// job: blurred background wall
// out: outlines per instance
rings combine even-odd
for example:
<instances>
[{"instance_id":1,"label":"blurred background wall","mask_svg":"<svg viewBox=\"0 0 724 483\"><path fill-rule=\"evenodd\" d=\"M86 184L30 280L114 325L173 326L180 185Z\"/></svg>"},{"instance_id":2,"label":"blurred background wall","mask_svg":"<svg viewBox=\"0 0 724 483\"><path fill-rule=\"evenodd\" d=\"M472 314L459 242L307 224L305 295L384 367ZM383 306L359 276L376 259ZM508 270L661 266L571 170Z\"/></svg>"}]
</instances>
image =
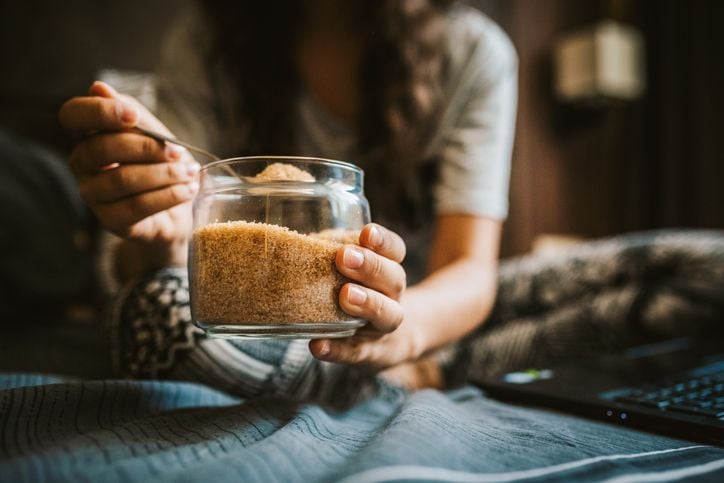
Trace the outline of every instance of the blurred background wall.
<instances>
[{"instance_id":1,"label":"blurred background wall","mask_svg":"<svg viewBox=\"0 0 724 483\"><path fill-rule=\"evenodd\" d=\"M525 252L540 234L567 234L583 237L598 237L626 231L667 227L724 228L724 155L719 142L724 124L724 63L722 59L724 32L720 26L724 3L717 0L586 0L502 0L498 2L499 20L511 36L520 56L520 99L511 191L511 211L502 252L506 255ZM608 17L636 27L644 35L647 88L643 98L630 102L578 107L562 106L554 100L552 84L552 48L557 38L564 33Z\"/></svg>"},{"instance_id":2,"label":"blurred background wall","mask_svg":"<svg viewBox=\"0 0 724 483\"><path fill-rule=\"evenodd\" d=\"M540 235L559 234L587 238L634 230L676 226L724 228L724 156L720 147L724 122L724 71L722 62L724 3L719 0L469 0L494 19L510 34L520 56L520 97L511 189L511 212L506 226L502 252L505 257L529 251ZM106 0L28 1L0 0L0 127L63 152L69 147L56 122L57 107L67 98L84 93L100 69L108 68L153 71L162 40L175 15L191 0L117 1ZM552 50L559 36L605 18L612 18L636 27L645 39L647 88L644 96L633 101L594 103L590 105L566 106L555 99L552 84Z\"/></svg>"}]
</instances>

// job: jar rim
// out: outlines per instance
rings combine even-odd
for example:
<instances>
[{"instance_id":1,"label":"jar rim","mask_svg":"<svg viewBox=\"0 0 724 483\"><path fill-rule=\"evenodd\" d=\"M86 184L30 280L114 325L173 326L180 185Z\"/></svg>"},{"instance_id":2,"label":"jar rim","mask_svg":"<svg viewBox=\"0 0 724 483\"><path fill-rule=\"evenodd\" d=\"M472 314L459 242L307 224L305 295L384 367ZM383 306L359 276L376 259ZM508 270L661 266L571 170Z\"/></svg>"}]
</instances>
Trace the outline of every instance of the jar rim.
<instances>
[{"instance_id":1,"label":"jar rim","mask_svg":"<svg viewBox=\"0 0 724 483\"><path fill-rule=\"evenodd\" d=\"M342 167L363 175L363 171L360 167L348 162L324 158L304 156L264 155L251 156L228 158L215 161L201 166L201 171L213 168L218 166L231 164L235 162L271 160L286 160L308 162L312 162L317 164Z\"/></svg>"}]
</instances>

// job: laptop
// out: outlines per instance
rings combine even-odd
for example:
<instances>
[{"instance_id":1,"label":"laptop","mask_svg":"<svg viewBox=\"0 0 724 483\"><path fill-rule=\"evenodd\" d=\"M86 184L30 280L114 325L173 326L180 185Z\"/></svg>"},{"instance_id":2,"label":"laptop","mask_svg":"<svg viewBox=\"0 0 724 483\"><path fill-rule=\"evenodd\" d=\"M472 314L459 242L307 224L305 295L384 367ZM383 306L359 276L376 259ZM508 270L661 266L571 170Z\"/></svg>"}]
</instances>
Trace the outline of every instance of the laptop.
<instances>
[{"instance_id":1,"label":"laptop","mask_svg":"<svg viewBox=\"0 0 724 483\"><path fill-rule=\"evenodd\" d=\"M713 341L705 342L689 338L681 338L632 348L620 354L596 357L586 361L579 360L553 367L531 368L478 379L472 381L483 388L489 396L507 401L553 408L569 413L675 437L720 445L724 445L724 342L715 337Z\"/></svg>"}]
</instances>

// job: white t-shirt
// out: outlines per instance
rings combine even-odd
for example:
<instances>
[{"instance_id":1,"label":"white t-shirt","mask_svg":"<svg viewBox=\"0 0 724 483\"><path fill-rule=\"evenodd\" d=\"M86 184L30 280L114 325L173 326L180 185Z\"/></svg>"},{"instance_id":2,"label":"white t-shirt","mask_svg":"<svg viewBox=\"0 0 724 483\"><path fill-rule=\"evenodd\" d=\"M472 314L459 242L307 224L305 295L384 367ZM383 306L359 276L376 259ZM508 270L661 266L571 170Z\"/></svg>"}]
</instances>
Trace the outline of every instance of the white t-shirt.
<instances>
[{"instance_id":1,"label":"white t-shirt","mask_svg":"<svg viewBox=\"0 0 724 483\"><path fill-rule=\"evenodd\" d=\"M441 121L431 138L420 141L426 142L425 159L437 159L438 176L432 189L432 204L437 214L471 214L504 220L508 211L508 188L517 99L517 55L508 37L493 21L471 7L458 5L448 12L446 59L447 74L444 80L444 109ZM226 141L239 136L218 115L219 106L233 104L237 94L229 79L210 75L204 63L211 40L198 12L190 11L173 29L164 48L162 64L159 73L158 116L178 137L227 155ZM364 160L355 152L356 138L353 129L327 111L307 94L298 99L296 128L297 152L288 154L314 156L348 161L364 167ZM408 258L426 257L429 229L412 233L402 227L394 227L408 242ZM384 215L375 217L375 200L370 200L374 218L384 220Z\"/></svg>"}]
</instances>

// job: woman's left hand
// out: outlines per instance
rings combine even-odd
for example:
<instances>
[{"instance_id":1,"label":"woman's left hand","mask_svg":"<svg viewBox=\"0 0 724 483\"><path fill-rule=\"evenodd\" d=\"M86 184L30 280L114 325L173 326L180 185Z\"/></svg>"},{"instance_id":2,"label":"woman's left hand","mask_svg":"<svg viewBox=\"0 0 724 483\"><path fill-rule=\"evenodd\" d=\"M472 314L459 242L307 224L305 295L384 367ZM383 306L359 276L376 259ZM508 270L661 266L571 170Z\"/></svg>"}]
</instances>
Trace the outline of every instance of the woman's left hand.
<instances>
[{"instance_id":1,"label":"woman's left hand","mask_svg":"<svg viewBox=\"0 0 724 483\"><path fill-rule=\"evenodd\" d=\"M312 354L320 360L365 366L373 370L380 370L417 357L419 353L413 324L405 321L405 311L400 301L406 287L406 273L400 264L404 258L407 247L400 236L376 224L367 224L360 233L358 245L345 245L339 249L336 259L336 265L339 272L353 281L344 285L340 290L339 299L340 306L346 313L370 322L351 337L340 339L322 339L312 340L309 345Z\"/></svg>"}]
</instances>

